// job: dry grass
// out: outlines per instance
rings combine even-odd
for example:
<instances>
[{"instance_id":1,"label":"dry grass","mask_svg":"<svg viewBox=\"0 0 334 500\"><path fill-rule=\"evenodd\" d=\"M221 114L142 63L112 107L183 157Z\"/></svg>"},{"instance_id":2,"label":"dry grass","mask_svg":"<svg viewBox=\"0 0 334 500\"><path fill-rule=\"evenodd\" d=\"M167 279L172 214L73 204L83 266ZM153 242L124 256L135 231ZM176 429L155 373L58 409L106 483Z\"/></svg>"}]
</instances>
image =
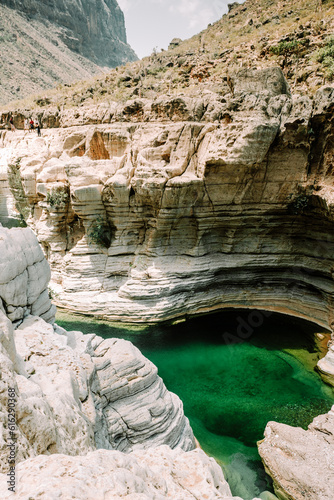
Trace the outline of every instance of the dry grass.
<instances>
[{"instance_id":1,"label":"dry grass","mask_svg":"<svg viewBox=\"0 0 334 500\"><path fill-rule=\"evenodd\" d=\"M205 30L171 50L159 52L134 63L130 63L85 81L81 81L68 86L63 85L39 95L7 105L4 109L11 110L20 108L41 109L46 106L37 106L37 100L46 97L52 106L64 108L108 101L124 102L129 99L169 93L199 94L203 90L209 88L219 92L228 71L231 75L242 67L249 66L260 68L275 65L281 66L294 92L311 94L331 78L314 55L325 43L326 37L334 31L334 0L325 0L320 11L317 0L282 0L278 2L271 0L247 0ZM300 53L279 53L275 48L286 38L290 40L308 40Z\"/></svg>"}]
</instances>

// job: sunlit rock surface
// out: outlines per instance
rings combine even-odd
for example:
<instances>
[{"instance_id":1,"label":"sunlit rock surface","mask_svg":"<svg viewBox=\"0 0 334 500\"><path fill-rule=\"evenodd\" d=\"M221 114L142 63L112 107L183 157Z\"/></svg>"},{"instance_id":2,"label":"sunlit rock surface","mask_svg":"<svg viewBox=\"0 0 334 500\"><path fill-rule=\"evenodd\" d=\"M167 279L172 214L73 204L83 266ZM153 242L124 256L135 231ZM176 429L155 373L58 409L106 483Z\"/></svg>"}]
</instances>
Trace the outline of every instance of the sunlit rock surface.
<instances>
[{"instance_id":1,"label":"sunlit rock surface","mask_svg":"<svg viewBox=\"0 0 334 500\"><path fill-rule=\"evenodd\" d=\"M315 418L307 431L274 422L269 422L265 431L265 438L259 445L259 452L264 463L266 469L273 479L276 493L282 500L332 500L334 488L334 472L333 468L334 458L334 406L329 413Z\"/></svg>"},{"instance_id":2,"label":"sunlit rock surface","mask_svg":"<svg viewBox=\"0 0 334 500\"><path fill-rule=\"evenodd\" d=\"M161 500L167 498L175 500L211 499L232 500L242 500L237 497L232 497L228 486L223 476L221 469L215 461L206 456L202 450L196 450L185 453L181 450L172 450L165 445L157 448L125 454L115 451L100 450L89 453L85 456L72 457L64 455L41 456L24 462L18 466L19 481L17 493L22 500L34 497L53 499L77 499L116 500L123 498L138 500ZM10 493L6 491L6 479L4 475L0 475L0 487L3 494L2 498L11 498Z\"/></svg>"},{"instance_id":3,"label":"sunlit rock surface","mask_svg":"<svg viewBox=\"0 0 334 500\"><path fill-rule=\"evenodd\" d=\"M330 343L328 350L328 352L325 357L318 361L317 366L317 368L320 374L325 381L326 382L331 385L334 386L334 347L333 343Z\"/></svg>"},{"instance_id":4,"label":"sunlit rock surface","mask_svg":"<svg viewBox=\"0 0 334 500\"><path fill-rule=\"evenodd\" d=\"M319 90L313 100L305 96L291 97L281 70L274 68L262 71L243 70L236 80L235 93L223 96L207 93L201 98L161 96L155 100L139 99L122 104L111 103L60 111L49 109L40 117L45 127L40 138L33 134L2 132L0 153L7 159L10 184L19 210L36 233L51 266L54 300L66 308L120 321L155 322L226 307L255 307L301 316L329 328L333 320L333 255L334 245L333 216L332 129L330 120L334 98L334 87L325 87ZM18 114L16 118L18 125L24 116Z\"/></svg>"},{"instance_id":5,"label":"sunlit rock surface","mask_svg":"<svg viewBox=\"0 0 334 500\"><path fill-rule=\"evenodd\" d=\"M129 342L117 339L104 340L94 334L84 335L80 332L67 332L53 323L55 309L48 296L47 285L50 272L42 251L35 236L30 229L7 229L0 227L0 274L2 282L0 286L0 353L1 359L0 426L3 439L0 444L0 465L2 473L7 470L8 449L6 444L8 437L7 406L8 388L14 388L17 396L16 412L17 462L40 454L63 453L70 455L82 455L99 448L129 451L158 446L164 444L187 451L195 447L193 433L183 413L182 403L177 396L167 391L153 364L148 360Z\"/></svg>"}]
</instances>

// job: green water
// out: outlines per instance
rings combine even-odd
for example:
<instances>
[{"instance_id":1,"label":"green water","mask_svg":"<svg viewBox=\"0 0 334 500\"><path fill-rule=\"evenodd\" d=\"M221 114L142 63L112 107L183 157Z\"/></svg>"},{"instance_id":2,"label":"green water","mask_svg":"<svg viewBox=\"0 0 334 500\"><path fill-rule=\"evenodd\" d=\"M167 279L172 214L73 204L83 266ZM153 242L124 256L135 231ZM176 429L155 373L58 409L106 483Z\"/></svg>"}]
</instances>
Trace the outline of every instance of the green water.
<instances>
[{"instance_id":1,"label":"green water","mask_svg":"<svg viewBox=\"0 0 334 500\"><path fill-rule=\"evenodd\" d=\"M266 490L272 491L269 478L265 474L257 451L256 442L263 438L263 432L267 422L271 420L305 428L315 416L328 411L334 403L333 390L324 384L313 369L319 356L314 340L314 334L319 331L319 327L298 319L274 314L264 318L263 325L257 328L248 328L246 341L240 339L240 318L247 322L249 311L226 311L216 314L189 320L173 326L130 327L104 323L58 312L57 323L68 330L79 330L85 333L95 333L103 337L116 337L130 340L156 365L168 389L180 397L195 434L203 449L220 463L229 482L233 494L249 500Z\"/></svg>"}]
</instances>

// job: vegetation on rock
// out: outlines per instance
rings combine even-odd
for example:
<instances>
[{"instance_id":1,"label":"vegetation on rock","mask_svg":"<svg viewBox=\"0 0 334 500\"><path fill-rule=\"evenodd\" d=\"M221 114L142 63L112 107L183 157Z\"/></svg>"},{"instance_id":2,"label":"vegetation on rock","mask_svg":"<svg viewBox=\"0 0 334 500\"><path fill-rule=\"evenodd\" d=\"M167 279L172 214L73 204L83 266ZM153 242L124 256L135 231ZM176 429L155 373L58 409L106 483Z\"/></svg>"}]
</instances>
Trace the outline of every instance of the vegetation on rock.
<instances>
[{"instance_id":1,"label":"vegetation on rock","mask_svg":"<svg viewBox=\"0 0 334 500\"><path fill-rule=\"evenodd\" d=\"M325 70L325 75L329 80L333 80L334 74L334 36L329 36L326 40L324 47L320 49L316 52L316 60L324 66Z\"/></svg>"},{"instance_id":2,"label":"vegetation on rock","mask_svg":"<svg viewBox=\"0 0 334 500\"><path fill-rule=\"evenodd\" d=\"M60 208L65 207L68 202L69 196L69 195L68 191L62 188L58 189L53 189L47 193L46 200L49 205L53 208Z\"/></svg>"},{"instance_id":3,"label":"vegetation on rock","mask_svg":"<svg viewBox=\"0 0 334 500\"><path fill-rule=\"evenodd\" d=\"M15 205L20 215L21 220L21 224L24 228L25 222L30 214L30 209L28 201L23 187L22 180L20 173L20 169L22 157L17 157L13 163L8 163L8 177L9 185L13 193L15 201Z\"/></svg>"},{"instance_id":4,"label":"vegetation on rock","mask_svg":"<svg viewBox=\"0 0 334 500\"><path fill-rule=\"evenodd\" d=\"M260 69L277 65L281 67L293 92L311 95L325 83L332 80L333 43L330 36L333 32L334 22L334 6L332 1L325 1L320 5L318 0L289 0L276 2L268 0L246 0L243 4L234 6L230 12L201 32L188 40L172 44L168 50L154 51L150 57L118 67L106 74L100 75L92 79L68 85L59 85L57 89L46 92L23 103L10 104L7 109L19 108L42 109L50 107L61 109L99 103L124 102L130 99L145 98L153 99L162 95L177 95L181 93L185 95L198 96L211 91L221 96L230 92L227 75L232 76L242 68Z\"/></svg>"},{"instance_id":5,"label":"vegetation on rock","mask_svg":"<svg viewBox=\"0 0 334 500\"><path fill-rule=\"evenodd\" d=\"M102 216L98 216L94 222L91 225L87 233L88 238L89 242L107 248L110 246L111 240L111 233L109 225L105 221Z\"/></svg>"}]
</instances>

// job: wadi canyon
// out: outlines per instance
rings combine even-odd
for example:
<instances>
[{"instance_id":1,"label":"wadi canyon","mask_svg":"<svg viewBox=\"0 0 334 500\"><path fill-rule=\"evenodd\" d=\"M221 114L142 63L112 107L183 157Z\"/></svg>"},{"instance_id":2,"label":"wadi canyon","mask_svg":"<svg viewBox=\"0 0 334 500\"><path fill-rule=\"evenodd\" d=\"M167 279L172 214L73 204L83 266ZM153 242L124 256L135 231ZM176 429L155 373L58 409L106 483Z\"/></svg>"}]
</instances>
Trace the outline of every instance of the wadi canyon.
<instances>
[{"instance_id":1,"label":"wadi canyon","mask_svg":"<svg viewBox=\"0 0 334 500\"><path fill-rule=\"evenodd\" d=\"M152 102L146 99L105 106L60 112L46 111L41 118L43 133L42 138L25 131L1 132L1 151L9 182L2 176L5 196L2 203L2 214L13 215L13 205L36 234L51 267L51 293L55 303L70 310L118 321L145 322L172 321L226 307L251 307L303 317L331 330L333 324L332 211L332 118L334 87L322 87L314 97L292 97L281 70L275 68L258 71L242 70L236 78L234 93L220 99L209 93L202 100L164 96ZM281 440L272 441L271 423L259 449L280 498L330 498L333 485L333 474L330 466L333 450L327 436L332 436L333 413L329 412L301 435L302 479L295 480L300 470L299 460L281 456ZM34 303L30 309L21 297L22 286L12 278L10 287L3 285L2 298L4 313L17 327L17 339L34 312ZM333 347L318 366L328 381L333 382ZM305 447L311 436L315 443L317 454L312 460L305 459ZM293 488L280 475L288 460L292 460L289 471ZM275 437L285 435L285 427L275 423ZM23 123L24 115L17 113L14 121L18 129ZM319 488L324 473L331 479ZM120 449L129 450L122 437ZM48 301L45 283L42 301ZM295 446L293 436L289 448L291 453ZM321 478L314 487L314 474ZM288 427L290 436L297 432ZM300 497L300 487L306 494Z\"/></svg>"},{"instance_id":2,"label":"wadi canyon","mask_svg":"<svg viewBox=\"0 0 334 500\"><path fill-rule=\"evenodd\" d=\"M129 342L66 330L55 323L55 305L63 310L125 325L174 325L224 309L260 310L250 327L257 329L256 320L278 313L307 320L333 335L316 369L327 384L334 387L334 238L333 139L334 85L321 77L300 79L292 72L295 54L291 46L275 66L266 58L270 50L262 37L262 60L252 68L248 62L218 81L208 62L204 63L210 31L221 29L219 23L200 35L200 49L196 56L184 42L185 53L174 55L178 45L130 68L120 70L92 83L67 89L63 95L50 94L30 104L19 103L0 111L0 223L0 237L1 399L6 408L7 387L16 387L20 452L18 464L20 498L69 498L70 494L91 498L176 499L235 499L218 465L198 448L179 398L167 391L154 366ZM316 417L307 429L269 421L258 447L266 472L272 477L276 497L267 491L258 496L262 500L332 500L334 488L334 407L327 413ZM258 26L243 17L251 15L250 1L241 6L233 3L224 23L240 22L249 30L265 30L274 17ZM158 80L157 58L165 59L168 72L180 68L180 79ZM1 449L0 489L6 491L6 444ZM24 130L24 121L32 116L40 121L42 133ZM318 38L326 23L306 28ZM239 328L237 343L247 340L247 330ZM233 55L229 47L218 56L222 59ZM6 128L10 115L14 119L15 131ZM1 413L2 433L6 434L5 414ZM303 41L305 28L298 26L298 33ZM83 477L91 478L83 490ZM301 43L302 51L313 44ZM42 422L37 434L36 420Z\"/></svg>"},{"instance_id":3,"label":"wadi canyon","mask_svg":"<svg viewBox=\"0 0 334 500\"><path fill-rule=\"evenodd\" d=\"M50 264L55 302L60 306L112 320L132 322L154 322L176 319L225 307L255 307L301 316L330 328L333 321L332 212L332 112L334 92L332 86L320 89L313 100L307 97L291 98L285 79L279 68L257 71L243 70L236 80L235 93L220 99L210 93L201 99L162 96L152 102L144 99L95 108L92 116L90 107L50 114L53 110L47 110L40 119L44 128L42 137L22 132L1 132L2 156L18 211L36 233ZM23 124L23 115L16 115L17 127Z\"/></svg>"}]
</instances>

